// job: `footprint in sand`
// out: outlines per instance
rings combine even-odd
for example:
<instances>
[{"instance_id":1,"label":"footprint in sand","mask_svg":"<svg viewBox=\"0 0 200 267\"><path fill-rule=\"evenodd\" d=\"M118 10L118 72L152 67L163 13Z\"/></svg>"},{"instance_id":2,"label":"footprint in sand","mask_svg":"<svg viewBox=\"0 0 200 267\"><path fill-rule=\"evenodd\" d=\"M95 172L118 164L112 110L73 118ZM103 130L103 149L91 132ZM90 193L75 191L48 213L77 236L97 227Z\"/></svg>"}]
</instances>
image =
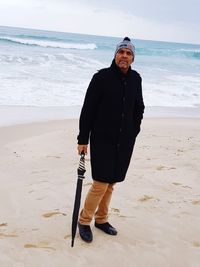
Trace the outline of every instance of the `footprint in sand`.
<instances>
[{"instance_id":1,"label":"footprint in sand","mask_svg":"<svg viewBox=\"0 0 200 267\"><path fill-rule=\"evenodd\" d=\"M179 186L179 185L184 188L187 188L191 189L193 188L187 185L183 185L180 183L175 183L177 182L171 184L175 185Z\"/></svg>"},{"instance_id":2,"label":"footprint in sand","mask_svg":"<svg viewBox=\"0 0 200 267\"><path fill-rule=\"evenodd\" d=\"M18 237L18 235L14 234L8 234L0 233L0 238L7 237Z\"/></svg>"},{"instance_id":3,"label":"footprint in sand","mask_svg":"<svg viewBox=\"0 0 200 267\"><path fill-rule=\"evenodd\" d=\"M115 216L116 215L121 218L133 218L133 216L128 216L120 214L120 209L116 208L111 208L111 214L112 212Z\"/></svg>"},{"instance_id":4,"label":"footprint in sand","mask_svg":"<svg viewBox=\"0 0 200 267\"><path fill-rule=\"evenodd\" d=\"M9 224L5 223L0 223L0 227L7 226Z\"/></svg>"},{"instance_id":5,"label":"footprint in sand","mask_svg":"<svg viewBox=\"0 0 200 267\"><path fill-rule=\"evenodd\" d=\"M120 209L116 208L111 208L111 213L112 213L118 216L119 217L124 217L126 216L120 215Z\"/></svg>"},{"instance_id":6,"label":"footprint in sand","mask_svg":"<svg viewBox=\"0 0 200 267\"><path fill-rule=\"evenodd\" d=\"M38 198L35 200L42 200L48 197L46 196Z\"/></svg>"},{"instance_id":7,"label":"footprint in sand","mask_svg":"<svg viewBox=\"0 0 200 267\"><path fill-rule=\"evenodd\" d=\"M159 170L168 170L177 169L174 167L169 167L161 165L159 166L157 166L156 169Z\"/></svg>"},{"instance_id":8,"label":"footprint in sand","mask_svg":"<svg viewBox=\"0 0 200 267\"><path fill-rule=\"evenodd\" d=\"M63 239L67 239L71 237L71 235L67 235L63 237L65 238Z\"/></svg>"},{"instance_id":9,"label":"footprint in sand","mask_svg":"<svg viewBox=\"0 0 200 267\"><path fill-rule=\"evenodd\" d=\"M59 211L51 211L53 212L49 212L42 215L43 217L48 218L49 218L56 215L60 215L67 216L67 214L65 213L63 213Z\"/></svg>"},{"instance_id":10,"label":"footprint in sand","mask_svg":"<svg viewBox=\"0 0 200 267\"><path fill-rule=\"evenodd\" d=\"M183 184L175 182L171 184L174 184L172 185L180 186L184 188L192 189L192 188L186 185L181 185Z\"/></svg>"},{"instance_id":11,"label":"footprint in sand","mask_svg":"<svg viewBox=\"0 0 200 267\"><path fill-rule=\"evenodd\" d=\"M0 232L0 238L7 237L18 237L18 235L14 234L16 233L8 234ZM2 223L1 222L0 227L5 227L9 224L6 223Z\"/></svg>"},{"instance_id":12,"label":"footprint in sand","mask_svg":"<svg viewBox=\"0 0 200 267\"><path fill-rule=\"evenodd\" d=\"M165 166L159 166L155 169L160 170L162 170L166 168Z\"/></svg>"},{"instance_id":13,"label":"footprint in sand","mask_svg":"<svg viewBox=\"0 0 200 267\"><path fill-rule=\"evenodd\" d=\"M116 208L111 208L111 212L112 211L115 213L119 213L120 211L120 209Z\"/></svg>"},{"instance_id":14,"label":"footprint in sand","mask_svg":"<svg viewBox=\"0 0 200 267\"><path fill-rule=\"evenodd\" d=\"M34 244L28 243L24 245L24 248L31 248L44 249L57 250L53 247L49 246L48 247L49 243L44 241L45 242L41 242L38 244Z\"/></svg>"},{"instance_id":15,"label":"footprint in sand","mask_svg":"<svg viewBox=\"0 0 200 267\"><path fill-rule=\"evenodd\" d=\"M48 155L45 157L50 158L55 158L60 159L62 157L58 156Z\"/></svg>"},{"instance_id":16,"label":"footprint in sand","mask_svg":"<svg viewBox=\"0 0 200 267\"><path fill-rule=\"evenodd\" d=\"M182 185L181 183L173 182L175 183L171 183L177 186Z\"/></svg>"},{"instance_id":17,"label":"footprint in sand","mask_svg":"<svg viewBox=\"0 0 200 267\"><path fill-rule=\"evenodd\" d=\"M192 189L192 187L185 185L186 186L182 185L183 189L184 188Z\"/></svg>"},{"instance_id":18,"label":"footprint in sand","mask_svg":"<svg viewBox=\"0 0 200 267\"><path fill-rule=\"evenodd\" d=\"M184 150L182 149L178 149L177 152L184 152Z\"/></svg>"},{"instance_id":19,"label":"footprint in sand","mask_svg":"<svg viewBox=\"0 0 200 267\"><path fill-rule=\"evenodd\" d=\"M139 199L137 200L141 202L146 202L153 199L157 201L161 200L157 198L155 198L152 196L145 195Z\"/></svg>"},{"instance_id":20,"label":"footprint in sand","mask_svg":"<svg viewBox=\"0 0 200 267\"><path fill-rule=\"evenodd\" d=\"M37 182L37 184L42 183L51 183L47 180L41 180Z\"/></svg>"},{"instance_id":21,"label":"footprint in sand","mask_svg":"<svg viewBox=\"0 0 200 267\"><path fill-rule=\"evenodd\" d=\"M116 208L111 208L111 213L112 213L120 217L121 216L120 213L120 209Z\"/></svg>"},{"instance_id":22,"label":"footprint in sand","mask_svg":"<svg viewBox=\"0 0 200 267\"><path fill-rule=\"evenodd\" d=\"M193 244L194 247L196 247L200 248L200 242L196 241L194 241Z\"/></svg>"},{"instance_id":23,"label":"footprint in sand","mask_svg":"<svg viewBox=\"0 0 200 267\"><path fill-rule=\"evenodd\" d=\"M200 205L200 200L196 200L192 201L192 204L195 205Z\"/></svg>"},{"instance_id":24,"label":"footprint in sand","mask_svg":"<svg viewBox=\"0 0 200 267\"><path fill-rule=\"evenodd\" d=\"M20 157L20 155L16 152L14 150L13 154L14 153L16 157Z\"/></svg>"}]
</instances>

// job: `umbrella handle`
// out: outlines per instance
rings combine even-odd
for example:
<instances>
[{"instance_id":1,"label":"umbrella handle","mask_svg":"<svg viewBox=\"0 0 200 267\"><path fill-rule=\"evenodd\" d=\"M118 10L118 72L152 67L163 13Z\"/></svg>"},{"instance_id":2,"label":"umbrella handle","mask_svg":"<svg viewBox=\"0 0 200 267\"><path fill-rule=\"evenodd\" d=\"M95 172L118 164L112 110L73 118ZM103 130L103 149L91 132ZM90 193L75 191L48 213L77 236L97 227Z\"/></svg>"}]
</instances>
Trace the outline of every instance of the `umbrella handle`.
<instances>
[{"instance_id":1,"label":"umbrella handle","mask_svg":"<svg viewBox=\"0 0 200 267\"><path fill-rule=\"evenodd\" d=\"M81 177L82 180L84 178L84 174L86 170L85 169L85 154L83 150L81 151L81 155L78 169L77 170L79 178Z\"/></svg>"},{"instance_id":2,"label":"umbrella handle","mask_svg":"<svg viewBox=\"0 0 200 267\"><path fill-rule=\"evenodd\" d=\"M84 150L82 150L80 156L81 154L81 159L83 159L84 161L85 155Z\"/></svg>"}]
</instances>

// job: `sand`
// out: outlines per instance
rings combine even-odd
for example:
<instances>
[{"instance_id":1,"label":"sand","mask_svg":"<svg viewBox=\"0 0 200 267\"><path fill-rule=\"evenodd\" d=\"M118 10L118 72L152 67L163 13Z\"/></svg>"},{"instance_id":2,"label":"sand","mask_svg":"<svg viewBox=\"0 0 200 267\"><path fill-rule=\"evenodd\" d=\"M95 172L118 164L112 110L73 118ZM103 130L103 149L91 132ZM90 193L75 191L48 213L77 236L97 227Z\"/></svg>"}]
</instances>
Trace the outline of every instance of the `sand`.
<instances>
[{"instance_id":1,"label":"sand","mask_svg":"<svg viewBox=\"0 0 200 267\"><path fill-rule=\"evenodd\" d=\"M0 267L88 267L92 266L99 267L122 267L200 267L200 163L199 159L200 139L200 118L145 118L143 124L141 133L138 137L130 166L125 181L116 185L110 209L110 221L118 230L118 236L109 236L92 226L94 241L90 244L83 243L77 232L74 249L70 247L71 237L71 217L73 206L76 182L76 170L79 159L76 148L76 139L78 124L78 120L61 120L4 127L0 127L0 211ZM83 188L83 200L91 184L90 167L90 159L88 154L85 161L87 170Z\"/></svg>"}]
</instances>

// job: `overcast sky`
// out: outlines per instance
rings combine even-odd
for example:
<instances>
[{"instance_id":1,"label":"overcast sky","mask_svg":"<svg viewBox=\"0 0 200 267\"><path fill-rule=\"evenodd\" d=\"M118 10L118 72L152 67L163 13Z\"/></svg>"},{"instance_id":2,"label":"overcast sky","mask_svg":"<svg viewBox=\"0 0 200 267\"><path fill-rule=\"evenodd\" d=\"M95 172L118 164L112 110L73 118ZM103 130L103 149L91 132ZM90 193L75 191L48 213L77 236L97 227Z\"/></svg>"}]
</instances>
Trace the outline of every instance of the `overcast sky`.
<instances>
[{"instance_id":1,"label":"overcast sky","mask_svg":"<svg viewBox=\"0 0 200 267\"><path fill-rule=\"evenodd\" d=\"M128 35L137 39L158 40L178 42L196 43L200 44L200 0L109 0L21 0L0 0L0 26L10 26L60 31L92 34L99 35L122 37Z\"/></svg>"}]
</instances>

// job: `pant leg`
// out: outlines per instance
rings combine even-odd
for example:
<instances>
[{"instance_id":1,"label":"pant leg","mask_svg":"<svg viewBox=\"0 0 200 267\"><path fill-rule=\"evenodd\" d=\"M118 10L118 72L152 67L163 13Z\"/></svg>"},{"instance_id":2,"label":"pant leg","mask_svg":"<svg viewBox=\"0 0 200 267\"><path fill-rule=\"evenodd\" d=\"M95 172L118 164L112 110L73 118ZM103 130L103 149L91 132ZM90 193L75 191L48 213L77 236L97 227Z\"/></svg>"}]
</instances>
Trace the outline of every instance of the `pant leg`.
<instances>
[{"instance_id":1,"label":"pant leg","mask_svg":"<svg viewBox=\"0 0 200 267\"><path fill-rule=\"evenodd\" d=\"M109 185L108 183L99 182L94 180L93 179L93 183L86 197L83 209L82 210L80 213L79 219L79 223L85 225L89 225L92 220L96 210L105 193L106 192Z\"/></svg>"},{"instance_id":2,"label":"pant leg","mask_svg":"<svg viewBox=\"0 0 200 267\"><path fill-rule=\"evenodd\" d=\"M109 205L111 200L113 189L113 188L115 184L109 184L105 193L99 204L98 209L95 214L95 221L100 224L104 223L108 221L108 215Z\"/></svg>"}]
</instances>

